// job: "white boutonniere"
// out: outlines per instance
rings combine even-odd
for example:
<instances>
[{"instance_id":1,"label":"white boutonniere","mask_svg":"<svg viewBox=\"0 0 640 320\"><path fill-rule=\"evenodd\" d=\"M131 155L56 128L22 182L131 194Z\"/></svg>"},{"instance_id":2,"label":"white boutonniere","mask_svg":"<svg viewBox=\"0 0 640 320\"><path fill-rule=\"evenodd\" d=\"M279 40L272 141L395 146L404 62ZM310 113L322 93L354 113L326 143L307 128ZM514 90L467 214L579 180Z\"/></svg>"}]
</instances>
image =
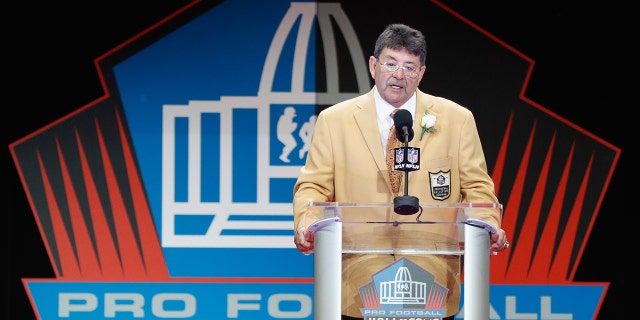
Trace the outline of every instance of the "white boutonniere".
<instances>
[{"instance_id":1,"label":"white boutonniere","mask_svg":"<svg viewBox=\"0 0 640 320\"><path fill-rule=\"evenodd\" d=\"M421 141L423 137L425 133L425 132L434 133L436 132L436 128L434 127L437 119L436 117L430 114L426 111L425 110L425 114L423 117L421 121L422 131L420 138Z\"/></svg>"}]
</instances>

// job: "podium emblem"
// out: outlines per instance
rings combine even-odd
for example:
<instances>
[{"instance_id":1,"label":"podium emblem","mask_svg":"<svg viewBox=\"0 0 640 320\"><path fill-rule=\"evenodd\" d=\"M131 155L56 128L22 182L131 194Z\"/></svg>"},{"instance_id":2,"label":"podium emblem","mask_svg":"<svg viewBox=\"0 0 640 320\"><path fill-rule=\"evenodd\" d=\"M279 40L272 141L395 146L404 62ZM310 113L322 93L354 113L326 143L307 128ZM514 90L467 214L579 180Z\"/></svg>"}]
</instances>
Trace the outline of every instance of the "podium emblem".
<instances>
[{"instance_id":1,"label":"podium emblem","mask_svg":"<svg viewBox=\"0 0 640 320\"><path fill-rule=\"evenodd\" d=\"M435 276L406 258L402 258L374 275L371 282L363 286L359 290L363 305L361 312L365 319L392 319L399 316L409 316L432 320L441 319L447 314L444 305L448 292L447 288L435 282Z\"/></svg>"}]
</instances>

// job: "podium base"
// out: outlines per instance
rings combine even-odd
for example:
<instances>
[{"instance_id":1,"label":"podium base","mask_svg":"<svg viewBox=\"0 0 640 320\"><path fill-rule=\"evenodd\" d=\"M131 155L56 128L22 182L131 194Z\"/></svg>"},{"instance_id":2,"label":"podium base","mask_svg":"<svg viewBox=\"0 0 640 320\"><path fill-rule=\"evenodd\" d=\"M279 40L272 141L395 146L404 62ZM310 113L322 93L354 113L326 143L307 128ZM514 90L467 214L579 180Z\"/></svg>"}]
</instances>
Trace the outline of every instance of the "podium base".
<instances>
[{"instance_id":1,"label":"podium base","mask_svg":"<svg viewBox=\"0 0 640 320\"><path fill-rule=\"evenodd\" d=\"M413 196L399 196L394 199L394 212L401 215L411 215L416 213L420 210L419 199Z\"/></svg>"}]
</instances>

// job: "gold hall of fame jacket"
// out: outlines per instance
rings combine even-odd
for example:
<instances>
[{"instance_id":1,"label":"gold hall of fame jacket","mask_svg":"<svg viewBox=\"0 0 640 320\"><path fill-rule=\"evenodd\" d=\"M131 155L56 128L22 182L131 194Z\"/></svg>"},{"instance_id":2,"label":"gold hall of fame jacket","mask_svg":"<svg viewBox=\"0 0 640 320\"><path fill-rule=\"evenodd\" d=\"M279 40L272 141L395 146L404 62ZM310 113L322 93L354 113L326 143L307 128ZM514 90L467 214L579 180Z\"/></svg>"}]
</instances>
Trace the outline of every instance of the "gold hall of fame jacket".
<instances>
[{"instance_id":1,"label":"gold hall of fame jacket","mask_svg":"<svg viewBox=\"0 0 640 320\"><path fill-rule=\"evenodd\" d=\"M309 201L324 202L394 202L385 156L378 126L374 96L375 86L370 92L334 105L319 113L313 133L311 147L294 188L294 231L307 223L304 217ZM473 114L467 109L447 99L427 94L417 89L416 110L413 122L414 137L410 142L410 147L420 148L420 169L409 173L409 195L417 197L420 203L498 203L494 190L494 184L489 174ZM342 313L354 317L362 317L360 310L363 306L358 289L370 282L374 274L399 259L399 255L370 255L344 254L343 258ZM408 258L435 276L435 282L449 289L445 307L447 316L456 314L459 310L460 294L460 256L445 256L441 255L417 256L413 255ZM479 216L471 217L491 224L496 229L500 229L501 217L498 211L480 211ZM421 121L426 112L436 117L435 133L427 133L420 139L422 131ZM449 187L434 192L430 176L442 172ZM449 224L442 224L441 234L446 238L448 233L455 232ZM394 213L397 220L415 220L414 216L398 215ZM403 176L400 194L405 190Z\"/></svg>"}]
</instances>

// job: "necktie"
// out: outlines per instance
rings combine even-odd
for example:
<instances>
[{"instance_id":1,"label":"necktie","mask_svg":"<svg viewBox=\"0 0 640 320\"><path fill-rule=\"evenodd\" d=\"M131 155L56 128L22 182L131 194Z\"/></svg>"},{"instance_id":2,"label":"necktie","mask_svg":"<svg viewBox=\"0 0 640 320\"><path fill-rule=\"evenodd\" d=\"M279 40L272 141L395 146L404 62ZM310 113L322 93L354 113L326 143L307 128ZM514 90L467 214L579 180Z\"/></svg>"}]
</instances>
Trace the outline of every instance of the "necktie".
<instances>
[{"instance_id":1,"label":"necktie","mask_svg":"<svg viewBox=\"0 0 640 320\"><path fill-rule=\"evenodd\" d=\"M389 134L387 145L387 150L386 159L387 165L389 172L390 180L394 196L397 197L399 190L403 171L395 170L393 169L394 165L394 158L395 148L401 147L401 143L398 139L396 133L395 125L392 125ZM391 119L398 110L398 108L391 113Z\"/></svg>"}]
</instances>

